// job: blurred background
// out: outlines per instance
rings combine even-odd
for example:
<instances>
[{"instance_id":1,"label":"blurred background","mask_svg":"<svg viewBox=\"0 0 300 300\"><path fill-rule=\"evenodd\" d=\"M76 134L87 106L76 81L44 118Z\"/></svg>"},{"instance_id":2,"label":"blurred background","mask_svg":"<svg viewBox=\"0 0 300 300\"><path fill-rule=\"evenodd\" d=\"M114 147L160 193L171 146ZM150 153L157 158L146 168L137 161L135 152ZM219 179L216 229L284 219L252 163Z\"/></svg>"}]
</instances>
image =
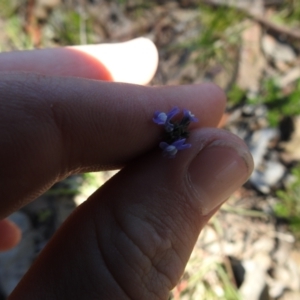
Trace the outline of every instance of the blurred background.
<instances>
[{"instance_id":1,"label":"blurred background","mask_svg":"<svg viewBox=\"0 0 300 300\"><path fill-rule=\"evenodd\" d=\"M0 0L0 52L72 45L119 42L142 36L150 38L158 48L160 60L157 72L150 85L188 84L209 81L215 82L225 90L228 96L228 105L220 126L236 134L246 141L254 157L255 170L249 181L233 195L201 233L183 277L171 294L170 299L179 300L198 299L287 300L300 299L300 140L300 0L198 0L158 1L122 0L116 1L92 0ZM21 227L23 234L22 242L11 251L0 253L0 300L5 299L29 267L37 255L71 211L116 172L102 172L72 176L54 186L45 194L9 217Z\"/></svg>"}]
</instances>

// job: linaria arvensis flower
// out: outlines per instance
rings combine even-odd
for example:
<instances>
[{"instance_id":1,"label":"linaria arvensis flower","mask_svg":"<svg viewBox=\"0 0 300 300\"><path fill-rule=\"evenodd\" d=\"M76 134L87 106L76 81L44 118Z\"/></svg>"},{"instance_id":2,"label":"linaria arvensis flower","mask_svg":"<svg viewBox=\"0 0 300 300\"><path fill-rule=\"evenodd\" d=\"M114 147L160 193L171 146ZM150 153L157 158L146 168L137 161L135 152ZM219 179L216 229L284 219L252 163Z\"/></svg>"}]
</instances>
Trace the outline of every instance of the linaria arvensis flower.
<instances>
[{"instance_id":1,"label":"linaria arvensis flower","mask_svg":"<svg viewBox=\"0 0 300 300\"><path fill-rule=\"evenodd\" d=\"M186 149L191 147L191 144L184 144L189 135L188 127L191 122L197 122L198 120L189 110L185 109L183 111L183 118L179 121L172 121L173 117L174 117L180 113L180 109L177 107L175 107L168 112L168 113L157 111L154 113L153 122L159 125L162 125L165 131L165 134L163 140L159 145L163 151L163 155L170 158L174 158L177 152L180 150Z\"/></svg>"}]
</instances>

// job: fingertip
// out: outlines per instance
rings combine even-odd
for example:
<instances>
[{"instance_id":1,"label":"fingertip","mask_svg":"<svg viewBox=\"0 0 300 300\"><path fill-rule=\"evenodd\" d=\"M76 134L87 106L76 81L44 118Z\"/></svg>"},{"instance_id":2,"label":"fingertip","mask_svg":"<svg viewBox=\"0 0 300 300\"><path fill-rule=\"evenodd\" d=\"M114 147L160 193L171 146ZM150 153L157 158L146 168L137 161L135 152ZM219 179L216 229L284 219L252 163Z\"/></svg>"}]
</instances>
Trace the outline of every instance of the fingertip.
<instances>
[{"instance_id":1,"label":"fingertip","mask_svg":"<svg viewBox=\"0 0 300 300\"><path fill-rule=\"evenodd\" d=\"M218 111L218 115L221 117L223 114L225 110L227 101L227 97L223 89L222 89L217 85L211 82L206 82L202 84L203 92L204 93L205 93L204 97L206 97L211 104Z\"/></svg>"},{"instance_id":2,"label":"fingertip","mask_svg":"<svg viewBox=\"0 0 300 300\"><path fill-rule=\"evenodd\" d=\"M215 84L211 82L204 82L204 83L196 85L194 90L198 97L197 98L202 100L195 103L195 110L193 107L193 112L199 119L199 123L196 123L196 127L216 127L219 123L224 113L226 106L226 95L224 91L220 87Z\"/></svg>"},{"instance_id":3,"label":"fingertip","mask_svg":"<svg viewBox=\"0 0 300 300\"><path fill-rule=\"evenodd\" d=\"M204 82L206 83L199 84L176 86L169 86L153 89L155 95L153 103L157 106L154 108L160 111L165 111L176 106L190 110L200 121L191 125L191 128L208 127L216 127L223 115L226 105L226 96L223 90L218 86L209 82ZM168 105L168 108L162 107Z\"/></svg>"},{"instance_id":4,"label":"fingertip","mask_svg":"<svg viewBox=\"0 0 300 300\"><path fill-rule=\"evenodd\" d=\"M126 42L120 43L110 44L90 45L70 47L71 49L75 49L83 52L93 57L103 64L111 74L113 81L120 82L138 84L144 85L150 82L155 74L158 64L158 52L156 47L152 41L146 38L141 37Z\"/></svg>"},{"instance_id":5,"label":"fingertip","mask_svg":"<svg viewBox=\"0 0 300 300\"><path fill-rule=\"evenodd\" d=\"M191 142L195 146L193 150L196 155L193 158L189 163L188 172L188 177L191 181L193 187L201 207L201 214L208 215L223 203L231 194L245 183L251 174L253 169L253 160L250 151L242 140L230 133L223 130L212 128L199 129L191 135Z\"/></svg>"},{"instance_id":6,"label":"fingertip","mask_svg":"<svg viewBox=\"0 0 300 300\"><path fill-rule=\"evenodd\" d=\"M9 250L14 247L20 242L21 236L21 231L19 227L8 219L4 219L0 221L0 237L1 235L0 243L0 251L5 251Z\"/></svg>"}]
</instances>

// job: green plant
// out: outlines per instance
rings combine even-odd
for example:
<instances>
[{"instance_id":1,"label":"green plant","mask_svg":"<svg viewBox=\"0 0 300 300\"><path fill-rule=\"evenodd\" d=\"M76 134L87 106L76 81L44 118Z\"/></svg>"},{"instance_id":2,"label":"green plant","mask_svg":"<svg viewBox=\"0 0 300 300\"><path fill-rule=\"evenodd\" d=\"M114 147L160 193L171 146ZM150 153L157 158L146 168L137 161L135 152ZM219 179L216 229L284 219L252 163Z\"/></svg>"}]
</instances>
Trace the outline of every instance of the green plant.
<instances>
[{"instance_id":1,"label":"green plant","mask_svg":"<svg viewBox=\"0 0 300 300\"><path fill-rule=\"evenodd\" d=\"M185 58L179 63L182 64L197 66L197 76L201 77L204 76L207 78L216 77L218 73L220 75L218 84L222 86L232 81L237 67L237 58L239 54L241 42L241 34L246 25L243 21L246 15L236 9L222 6L213 8L207 5L199 4L197 9L199 13L193 19L193 26L197 25L198 28L197 33L191 33L192 37L184 39L184 41L177 43L171 43L166 49L171 55L177 52L180 57L189 57L189 59ZM191 82L188 75L185 82L183 78L182 84Z\"/></svg>"},{"instance_id":2,"label":"green plant","mask_svg":"<svg viewBox=\"0 0 300 300\"><path fill-rule=\"evenodd\" d=\"M24 31L22 21L17 15L13 15L7 20L4 28L8 39L13 48L19 50L24 50L33 49L33 44L30 38ZM8 49L3 49L6 50Z\"/></svg>"},{"instance_id":3,"label":"green plant","mask_svg":"<svg viewBox=\"0 0 300 300\"><path fill-rule=\"evenodd\" d=\"M179 291L174 288L173 295L170 299L186 299L191 300L195 299L218 300L240 300L240 296L237 290L232 283L225 269L223 264L219 262L219 259L213 256L208 256L204 259L194 251L192 257L189 261L187 266L185 275L179 285L185 287Z\"/></svg>"},{"instance_id":4,"label":"green plant","mask_svg":"<svg viewBox=\"0 0 300 300\"><path fill-rule=\"evenodd\" d=\"M84 43L91 43L92 41L91 37L92 29L92 20L89 18L85 18L84 13L81 14L75 11L69 11L71 10L65 11L58 10L54 11L49 20L55 39L61 46L66 45L78 45Z\"/></svg>"},{"instance_id":5,"label":"green plant","mask_svg":"<svg viewBox=\"0 0 300 300\"><path fill-rule=\"evenodd\" d=\"M261 90L258 96L250 98L246 96L246 93L241 90L237 87L232 88L228 94L231 99L228 103L236 104L241 103L242 99L246 98L245 102L249 104L255 105L259 105L263 104L267 106L268 110L268 121L271 126L276 127L281 119L285 116L294 116L300 114L300 107L299 103L300 97L300 79L296 82L293 89L291 93L286 95L277 83L275 79L269 79L262 82Z\"/></svg>"},{"instance_id":6,"label":"green plant","mask_svg":"<svg viewBox=\"0 0 300 300\"><path fill-rule=\"evenodd\" d=\"M212 254L203 250L198 246L196 246L187 265L186 269L181 281L173 291L173 296L171 299L176 300L183 299L192 300L196 299L217 300L241 300L237 287L235 285L235 280L229 260L224 256L222 252L218 254ZM210 225L215 231L221 241L224 234L223 228L220 222L215 215L210 221Z\"/></svg>"},{"instance_id":7,"label":"green plant","mask_svg":"<svg viewBox=\"0 0 300 300\"><path fill-rule=\"evenodd\" d=\"M13 0L1 0L0 3L0 15L5 18L11 17L14 14L17 9L22 3L19 3L23 1Z\"/></svg>"},{"instance_id":8,"label":"green plant","mask_svg":"<svg viewBox=\"0 0 300 300\"><path fill-rule=\"evenodd\" d=\"M261 90L257 96L251 98L247 97L246 91L242 89L236 85L233 85L227 94L228 100L229 105L237 105L245 103L255 105L265 105L268 109L268 121L271 126L276 127L281 119L286 116L295 116L300 114L300 107L299 103L300 95L300 80L295 83L293 90L289 94L285 94L278 84L274 78L270 79L264 80L261 86Z\"/></svg>"},{"instance_id":9,"label":"green plant","mask_svg":"<svg viewBox=\"0 0 300 300\"><path fill-rule=\"evenodd\" d=\"M83 180L82 184L80 188L80 192L83 196L87 198L88 197L98 189L104 182L103 177L103 173L99 172L93 172L89 173L85 173L81 176L83 176Z\"/></svg>"},{"instance_id":10,"label":"green plant","mask_svg":"<svg viewBox=\"0 0 300 300\"><path fill-rule=\"evenodd\" d=\"M195 40L191 41L190 48L199 50L199 55L196 60L197 62L206 63L213 59L225 64L228 60L228 53L231 49L230 48L237 46L240 40L240 33L243 27L237 26L243 19L245 15L232 8L223 7L215 8L200 6L202 30L201 33Z\"/></svg>"},{"instance_id":11,"label":"green plant","mask_svg":"<svg viewBox=\"0 0 300 300\"><path fill-rule=\"evenodd\" d=\"M268 219L268 215L265 212L248 209L240 208L233 206L227 203L226 203L222 205L221 209L220 207L221 211L223 211L236 214L239 215L245 216L246 217L259 218L267 220Z\"/></svg>"},{"instance_id":12,"label":"green plant","mask_svg":"<svg viewBox=\"0 0 300 300\"><path fill-rule=\"evenodd\" d=\"M300 164L292 169L293 180L287 186L285 190L280 190L276 192L277 196L281 201L275 205L274 210L276 216L281 218L285 218L288 222L292 231L300 238Z\"/></svg>"},{"instance_id":13,"label":"green plant","mask_svg":"<svg viewBox=\"0 0 300 300\"><path fill-rule=\"evenodd\" d=\"M228 102L230 106L234 106L242 103L242 102L246 97L246 91L240 88L238 85L234 84L229 90L227 93Z\"/></svg>"},{"instance_id":14,"label":"green plant","mask_svg":"<svg viewBox=\"0 0 300 300\"><path fill-rule=\"evenodd\" d=\"M299 26L300 24L300 4L299 0L283 0L281 4L276 15L276 21L280 22L281 23L290 25L295 26Z\"/></svg>"}]
</instances>

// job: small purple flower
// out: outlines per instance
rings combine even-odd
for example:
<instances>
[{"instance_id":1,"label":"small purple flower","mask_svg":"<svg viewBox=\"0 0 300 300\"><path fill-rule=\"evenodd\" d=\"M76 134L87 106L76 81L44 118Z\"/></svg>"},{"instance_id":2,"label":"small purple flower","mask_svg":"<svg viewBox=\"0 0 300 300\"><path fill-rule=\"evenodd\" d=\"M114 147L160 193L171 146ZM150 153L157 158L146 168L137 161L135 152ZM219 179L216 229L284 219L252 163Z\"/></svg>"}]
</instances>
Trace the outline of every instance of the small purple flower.
<instances>
[{"instance_id":1,"label":"small purple flower","mask_svg":"<svg viewBox=\"0 0 300 300\"><path fill-rule=\"evenodd\" d=\"M186 140L187 139L181 139L176 141L171 144L169 144L165 142L161 142L159 145L162 150L163 148L163 152L164 156L166 156L170 158L174 158L177 152L180 150L186 149L191 147L191 144L184 144Z\"/></svg>"},{"instance_id":2,"label":"small purple flower","mask_svg":"<svg viewBox=\"0 0 300 300\"><path fill-rule=\"evenodd\" d=\"M156 111L154 114L153 122L160 125L164 125L167 132L171 132L173 130L174 126L174 125L170 123L170 121L174 116L180 112L180 109L176 107L167 113Z\"/></svg>"},{"instance_id":3,"label":"small purple flower","mask_svg":"<svg viewBox=\"0 0 300 300\"><path fill-rule=\"evenodd\" d=\"M165 141L160 142L159 146L163 151L163 155L170 158L174 158L179 150L190 148L192 144L185 144L186 139L189 135L188 127L191 122L198 122L198 120L188 109L183 109L183 116L181 120L176 119L174 122L172 118L180 112L180 108L176 107L167 112L168 113L157 111L154 113L153 122L159 125L163 125L165 133L163 139Z\"/></svg>"},{"instance_id":4,"label":"small purple flower","mask_svg":"<svg viewBox=\"0 0 300 300\"><path fill-rule=\"evenodd\" d=\"M191 111L185 109L183 110L184 116L184 118L186 118L191 122L198 122L198 120L195 116L195 115L191 113Z\"/></svg>"}]
</instances>

